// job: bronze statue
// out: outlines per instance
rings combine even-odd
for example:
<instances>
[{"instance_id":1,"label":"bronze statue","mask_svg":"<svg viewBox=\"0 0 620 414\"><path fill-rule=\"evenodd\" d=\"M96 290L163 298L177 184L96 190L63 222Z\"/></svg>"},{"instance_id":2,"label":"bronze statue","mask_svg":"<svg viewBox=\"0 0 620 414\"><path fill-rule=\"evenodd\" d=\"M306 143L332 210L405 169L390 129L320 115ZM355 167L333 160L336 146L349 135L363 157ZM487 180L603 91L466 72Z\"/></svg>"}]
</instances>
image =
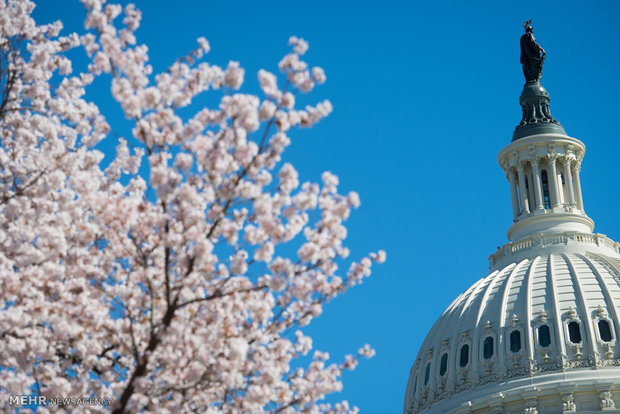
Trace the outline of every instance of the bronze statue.
<instances>
[{"instance_id":1,"label":"bronze statue","mask_svg":"<svg viewBox=\"0 0 620 414\"><path fill-rule=\"evenodd\" d=\"M543 62L545 60L546 54L544 50L536 41L533 34L533 28L531 25L532 20L530 19L524 23L525 34L520 38L521 54L520 61L523 67L523 72L527 83L537 82L541 78Z\"/></svg>"},{"instance_id":2,"label":"bronze statue","mask_svg":"<svg viewBox=\"0 0 620 414\"><path fill-rule=\"evenodd\" d=\"M552 117L549 106L550 97L540 81L542 73L542 68L546 55L545 51L538 45L533 35L533 30L530 19L523 24L525 31L520 40L521 52L520 59L526 81L519 99L520 105L522 109L522 119L515 129L513 136L512 141L534 135L550 133L563 135L567 135L561 124Z\"/></svg>"}]
</instances>

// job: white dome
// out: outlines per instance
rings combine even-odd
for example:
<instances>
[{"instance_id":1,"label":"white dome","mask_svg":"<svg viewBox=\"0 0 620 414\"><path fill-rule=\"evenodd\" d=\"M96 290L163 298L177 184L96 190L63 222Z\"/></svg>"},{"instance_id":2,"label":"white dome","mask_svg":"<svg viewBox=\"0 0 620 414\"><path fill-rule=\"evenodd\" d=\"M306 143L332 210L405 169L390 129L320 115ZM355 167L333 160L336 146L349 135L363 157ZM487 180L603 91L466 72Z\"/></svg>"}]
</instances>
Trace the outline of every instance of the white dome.
<instances>
[{"instance_id":1,"label":"white dome","mask_svg":"<svg viewBox=\"0 0 620 414\"><path fill-rule=\"evenodd\" d=\"M562 413L562 398L572 399L574 404L598 410L603 397L620 399L620 343L617 339L620 332L620 257L617 244L601 235L565 234L551 237L539 236L539 246L531 239L527 249L511 249L511 257L502 256L503 262L456 299L436 322L423 343L410 374L405 400L404 413L500 412L524 412L530 403L541 407L547 404L548 410L537 412Z\"/></svg>"}]
</instances>

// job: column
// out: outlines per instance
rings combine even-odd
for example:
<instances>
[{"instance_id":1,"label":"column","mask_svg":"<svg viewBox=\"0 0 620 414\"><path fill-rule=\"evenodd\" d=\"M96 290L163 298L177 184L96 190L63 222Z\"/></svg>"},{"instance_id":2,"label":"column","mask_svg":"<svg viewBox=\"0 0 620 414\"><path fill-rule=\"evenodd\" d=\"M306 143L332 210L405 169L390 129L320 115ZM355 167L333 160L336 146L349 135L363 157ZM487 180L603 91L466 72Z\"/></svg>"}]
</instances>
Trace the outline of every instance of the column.
<instances>
[{"instance_id":1,"label":"column","mask_svg":"<svg viewBox=\"0 0 620 414\"><path fill-rule=\"evenodd\" d=\"M534 189L536 205L536 210L540 210L544 209L544 203L541 188L542 187L538 158L531 160L531 162L533 173Z\"/></svg>"},{"instance_id":2,"label":"column","mask_svg":"<svg viewBox=\"0 0 620 414\"><path fill-rule=\"evenodd\" d=\"M511 196L513 213L513 219L516 220L520 212L519 208L519 204L517 191L517 187L515 175L515 171L509 167L507 173L507 177L509 181L510 185Z\"/></svg>"},{"instance_id":3,"label":"column","mask_svg":"<svg viewBox=\"0 0 620 414\"><path fill-rule=\"evenodd\" d=\"M550 201L551 207L555 207L560 205L560 200L558 192L558 181L556 166L556 161L557 155L548 155L549 163L549 169L548 178L550 189Z\"/></svg>"},{"instance_id":4,"label":"column","mask_svg":"<svg viewBox=\"0 0 620 414\"><path fill-rule=\"evenodd\" d=\"M572 168L572 174L577 208L584 211L583 201L582 196L579 173L580 171L580 164L578 161L574 161Z\"/></svg>"},{"instance_id":5,"label":"column","mask_svg":"<svg viewBox=\"0 0 620 414\"><path fill-rule=\"evenodd\" d=\"M571 159L565 156L564 163L564 174L568 189L568 199L569 205L574 206L575 204L575 199L573 183L572 177L571 166Z\"/></svg>"},{"instance_id":6,"label":"column","mask_svg":"<svg viewBox=\"0 0 620 414\"><path fill-rule=\"evenodd\" d=\"M530 212L529 208L528 191L526 187L524 170L521 162L518 162L517 167L518 178L519 184L519 193L521 200L521 208L522 212L526 214Z\"/></svg>"}]
</instances>

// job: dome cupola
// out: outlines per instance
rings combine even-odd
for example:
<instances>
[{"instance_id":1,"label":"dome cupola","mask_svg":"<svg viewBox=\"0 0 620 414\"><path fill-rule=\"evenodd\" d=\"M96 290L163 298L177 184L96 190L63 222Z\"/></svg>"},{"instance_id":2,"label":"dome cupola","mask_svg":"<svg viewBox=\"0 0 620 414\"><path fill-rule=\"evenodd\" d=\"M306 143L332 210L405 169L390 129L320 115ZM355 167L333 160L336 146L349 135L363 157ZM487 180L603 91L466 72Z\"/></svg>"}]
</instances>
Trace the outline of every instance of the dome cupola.
<instances>
[{"instance_id":1,"label":"dome cupola","mask_svg":"<svg viewBox=\"0 0 620 414\"><path fill-rule=\"evenodd\" d=\"M540 81L542 74L542 66L546 56L544 49L538 45L533 35L533 28L529 19L524 25L525 33L520 39L521 53L521 61L526 82L519 100L522 110L522 119L513 133L512 143L499 152L498 160L509 181L513 213L513 224L508 231L509 241L517 241L536 234L566 232L589 233L594 229L594 223L585 213L582 196L579 174L585 151L585 145L577 139L568 136L562 126L551 114L549 103L551 98Z\"/></svg>"}]
</instances>

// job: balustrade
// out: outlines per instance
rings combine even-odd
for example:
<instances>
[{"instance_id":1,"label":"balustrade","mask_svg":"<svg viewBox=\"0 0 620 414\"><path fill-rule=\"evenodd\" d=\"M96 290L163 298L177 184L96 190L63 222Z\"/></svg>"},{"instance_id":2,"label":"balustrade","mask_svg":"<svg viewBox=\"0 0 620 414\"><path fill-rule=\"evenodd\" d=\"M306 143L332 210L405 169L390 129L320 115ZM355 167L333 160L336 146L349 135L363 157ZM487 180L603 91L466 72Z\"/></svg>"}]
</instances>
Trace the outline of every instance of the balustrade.
<instances>
[{"instance_id":1,"label":"balustrade","mask_svg":"<svg viewBox=\"0 0 620 414\"><path fill-rule=\"evenodd\" d=\"M489 257L491 267L500 259L504 257L508 254L515 254L521 251L526 250L539 245L548 246L556 244L567 244L570 242L581 244L585 244L603 246L613 250L617 253L620 246L620 243L614 241L601 234L581 233L561 233L563 234L545 235L535 235L519 241L515 243L508 243L501 247Z\"/></svg>"}]
</instances>

